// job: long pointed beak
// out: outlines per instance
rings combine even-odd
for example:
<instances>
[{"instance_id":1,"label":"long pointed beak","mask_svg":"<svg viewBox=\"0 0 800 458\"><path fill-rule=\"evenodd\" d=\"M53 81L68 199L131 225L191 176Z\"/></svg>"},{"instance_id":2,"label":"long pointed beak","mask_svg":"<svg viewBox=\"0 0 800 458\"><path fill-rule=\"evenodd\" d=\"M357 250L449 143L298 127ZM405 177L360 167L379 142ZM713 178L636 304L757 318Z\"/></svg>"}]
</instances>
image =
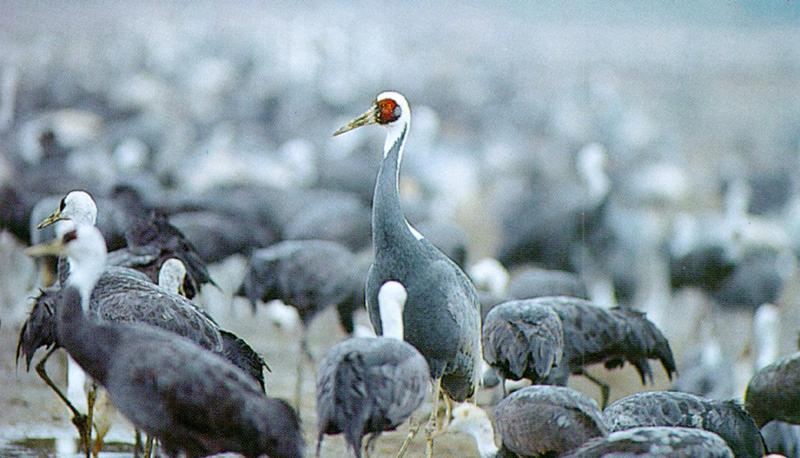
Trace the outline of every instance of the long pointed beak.
<instances>
[{"instance_id":1,"label":"long pointed beak","mask_svg":"<svg viewBox=\"0 0 800 458\"><path fill-rule=\"evenodd\" d=\"M344 126L340 128L335 132L334 132L333 136L337 136L362 126L370 124L373 124L377 122L376 113L376 107L373 105L370 109L358 117L354 119Z\"/></svg>"},{"instance_id":2,"label":"long pointed beak","mask_svg":"<svg viewBox=\"0 0 800 458\"><path fill-rule=\"evenodd\" d=\"M37 226L37 229L40 230L55 223L55 222L66 219L62 217L59 209L56 209L53 213L40 222Z\"/></svg>"},{"instance_id":3,"label":"long pointed beak","mask_svg":"<svg viewBox=\"0 0 800 458\"><path fill-rule=\"evenodd\" d=\"M57 238L47 242L32 246L26 249L25 252L29 257L56 256L63 254L65 250L65 245L61 239Z\"/></svg>"}]
</instances>

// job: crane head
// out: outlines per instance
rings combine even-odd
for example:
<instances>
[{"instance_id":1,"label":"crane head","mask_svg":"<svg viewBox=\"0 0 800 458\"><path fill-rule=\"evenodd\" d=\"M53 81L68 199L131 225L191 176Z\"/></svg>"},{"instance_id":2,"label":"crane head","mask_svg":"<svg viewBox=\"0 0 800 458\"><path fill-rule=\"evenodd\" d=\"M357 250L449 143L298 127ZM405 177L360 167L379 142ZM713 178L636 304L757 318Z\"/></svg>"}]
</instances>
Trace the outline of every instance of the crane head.
<instances>
[{"instance_id":1,"label":"crane head","mask_svg":"<svg viewBox=\"0 0 800 458\"><path fill-rule=\"evenodd\" d=\"M340 128L332 135L336 136L357 128L371 124L377 124L385 126L407 123L410 116L410 111L408 103L404 96L396 92L390 91L386 91L378 95L369 110Z\"/></svg>"}]
</instances>

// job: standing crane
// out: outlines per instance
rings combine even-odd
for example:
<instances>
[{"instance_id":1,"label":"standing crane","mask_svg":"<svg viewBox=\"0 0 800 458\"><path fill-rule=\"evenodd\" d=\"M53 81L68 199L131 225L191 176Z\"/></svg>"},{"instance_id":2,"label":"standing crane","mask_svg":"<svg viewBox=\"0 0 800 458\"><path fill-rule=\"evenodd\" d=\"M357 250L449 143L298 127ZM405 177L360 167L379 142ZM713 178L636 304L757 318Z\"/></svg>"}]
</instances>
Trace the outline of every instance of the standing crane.
<instances>
[{"instance_id":1,"label":"standing crane","mask_svg":"<svg viewBox=\"0 0 800 458\"><path fill-rule=\"evenodd\" d=\"M481 354L480 332L481 324L479 301L474 286L462 270L428 241L407 220L401 207L398 183L403 152L410 126L411 112L406 98L397 92L388 91L378 95L369 110L334 133L338 135L369 124L379 124L387 129L382 158L374 190L372 213L372 234L375 259L369 271L366 288L366 301L371 323L379 336L383 333L379 309L380 292L387 282L396 281L407 291L407 301L403 313L404 339L418 349L428 362L432 380L433 406L426 430L428 457L433 453L433 433L435 428L440 391L444 392L447 406L450 398L461 403L474 394L480 374Z\"/></svg>"}]
</instances>

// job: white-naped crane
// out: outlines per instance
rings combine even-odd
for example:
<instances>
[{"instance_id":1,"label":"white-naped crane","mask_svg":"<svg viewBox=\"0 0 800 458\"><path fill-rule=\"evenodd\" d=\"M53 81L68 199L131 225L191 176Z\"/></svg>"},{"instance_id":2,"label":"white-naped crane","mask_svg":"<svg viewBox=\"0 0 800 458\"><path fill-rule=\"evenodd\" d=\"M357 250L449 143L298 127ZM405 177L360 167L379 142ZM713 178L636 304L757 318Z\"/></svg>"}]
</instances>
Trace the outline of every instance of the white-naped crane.
<instances>
[{"instance_id":1,"label":"white-naped crane","mask_svg":"<svg viewBox=\"0 0 800 458\"><path fill-rule=\"evenodd\" d=\"M428 457L433 454L433 433L436 421L440 391L448 398L460 402L464 401L475 393L480 375L481 359L481 322L478 297L474 287L464 272L408 223L401 206L398 182L405 143L409 132L411 113L406 97L396 92L381 92L367 111L338 130L333 135L338 135L369 124L377 124L386 128L387 132L383 150L383 156L375 185L372 210L372 239L375 258L368 275L366 289L366 301L371 323L379 336L382 332L379 309L379 293L387 282L394 281L402 285L408 295L403 314L404 339L418 349L428 362L433 388L433 406L426 430Z\"/></svg>"}]
</instances>

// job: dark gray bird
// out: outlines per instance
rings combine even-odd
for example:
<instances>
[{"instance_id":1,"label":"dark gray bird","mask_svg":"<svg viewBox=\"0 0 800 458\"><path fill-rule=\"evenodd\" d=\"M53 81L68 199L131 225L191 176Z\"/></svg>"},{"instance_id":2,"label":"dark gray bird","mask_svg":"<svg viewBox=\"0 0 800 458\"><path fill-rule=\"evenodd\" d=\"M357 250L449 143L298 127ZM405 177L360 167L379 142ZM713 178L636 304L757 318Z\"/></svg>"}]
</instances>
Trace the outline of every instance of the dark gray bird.
<instances>
[{"instance_id":1,"label":"dark gray bird","mask_svg":"<svg viewBox=\"0 0 800 458\"><path fill-rule=\"evenodd\" d=\"M595 401L579 392L566 387L544 386L530 386L514 392L500 402L495 409L495 422L502 441L499 448L494 442L494 433L489 418L483 410L470 404L462 404L453 411L453 419L448 427L448 431L470 434L476 441L481 458L527 456L559 456L576 448L591 438L605 436L607 432L602 415Z\"/></svg>"},{"instance_id":2,"label":"dark gray bird","mask_svg":"<svg viewBox=\"0 0 800 458\"><path fill-rule=\"evenodd\" d=\"M795 353L784 357L760 369L749 382L745 396L745 403L747 410L755 420L760 428L773 420L778 420L793 424L800 424L800 353Z\"/></svg>"},{"instance_id":3,"label":"dark gray bird","mask_svg":"<svg viewBox=\"0 0 800 458\"><path fill-rule=\"evenodd\" d=\"M499 304L490 311L483 324L482 343L484 359L491 366L505 379L518 380L526 377L534 384L538 384L549 375L551 368L558 365L561 361L564 347L564 338L561 320L551 307L529 300L519 300Z\"/></svg>"},{"instance_id":4,"label":"dark gray bird","mask_svg":"<svg viewBox=\"0 0 800 458\"><path fill-rule=\"evenodd\" d=\"M318 434L317 452L318 456L324 434L344 433L346 441L357 457L361 457L361 442L364 435L370 434L367 450L382 431L393 430L408 419L424 400L429 384L429 368L423 356L411 345L403 341L402 312L406 298L404 288L397 283L391 284L382 290L381 315L384 337L372 338L351 338L334 346L320 363L317 373L317 400Z\"/></svg>"},{"instance_id":5,"label":"dark gray bird","mask_svg":"<svg viewBox=\"0 0 800 458\"><path fill-rule=\"evenodd\" d=\"M626 361L633 365L639 374L644 385L654 377L648 359L658 359L669 377L677 371L669 342L655 325L647 319L643 313L630 309L617 307L610 309L597 306L586 300L562 296L531 299L532 303L550 307L557 313L563 326L564 344L562 363L551 371L545 383L565 386L570 375L583 375L599 385L602 392L602 406L606 405L609 395L609 386L589 375L584 369L588 365L602 363L608 369L621 367Z\"/></svg>"},{"instance_id":6,"label":"dark gray bird","mask_svg":"<svg viewBox=\"0 0 800 458\"><path fill-rule=\"evenodd\" d=\"M369 247L370 229L370 210L368 206L355 197L341 192L340 198L334 198L334 194L329 195L327 199L315 205L305 204L305 208L291 219L283 230L283 237L288 240L309 240L313 239L333 241L343 245L354 252L358 252Z\"/></svg>"},{"instance_id":7,"label":"dark gray bird","mask_svg":"<svg viewBox=\"0 0 800 458\"><path fill-rule=\"evenodd\" d=\"M300 344L301 354L310 361L314 360L308 348L306 330L309 322L320 311L329 306L339 307L353 303L365 280L355 256L345 247L335 242L316 240L282 241L274 245L253 252L249 262L248 270L239 293L245 295L254 307L258 301L280 300L286 304L296 308L302 322ZM297 360L297 379L295 395L295 408L299 406L302 385L302 370L304 362L302 357ZM349 330L353 330L352 313L349 314Z\"/></svg>"},{"instance_id":8,"label":"dark gray bird","mask_svg":"<svg viewBox=\"0 0 800 458\"><path fill-rule=\"evenodd\" d=\"M158 279L158 273L164 261L171 258L176 258L182 261L188 270L184 284L184 290L187 297L191 299L200 291L200 287L205 284L216 285L210 276L205 262L191 243L177 228L170 224L166 214L159 210L153 210L145 217L139 219L130 226L126 232L127 247L116 251L109 254L108 263L117 266L134 268L143 272L155 283Z\"/></svg>"},{"instance_id":9,"label":"dark gray bird","mask_svg":"<svg viewBox=\"0 0 800 458\"><path fill-rule=\"evenodd\" d=\"M549 296L567 296L585 299L590 299L585 285L578 275L566 271L535 268L526 268L513 276L509 282L506 293L513 299L525 299Z\"/></svg>"},{"instance_id":10,"label":"dark gray bird","mask_svg":"<svg viewBox=\"0 0 800 458\"><path fill-rule=\"evenodd\" d=\"M237 452L249 457L269 456L302 457L303 442L298 420L293 410L281 400L267 398L250 376L223 358L176 334L143 324L99 323L86 317L84 311L89 309L91 292L104 270L106 251L102 235L94 226L80 225L52 244L31 248L31 255L66 252L72 260L72 273L58 302L56 320L58 340L81 367L95 380L107 389L114 406L138 428L159 439L169 455L205 456L226 451Z\"/></svg>"},{"instance_id":11,"label":"dark gray bird","mask_svg":"<svg viewBox=\"0 0 800 458\"><path fill-rule=\"evenodd\" d=\"M511 267L526 263L536 263L548 269L575 271L584 268L582 264L590 259L579 255L581 250L586 249L594 256L599 256L609 248L611 237L605 221L609 206L610 182L605 171L607 156L602 146L590 143L578 153L576 164L582 183L574 185L562 183L549 183L529 190L507 205L501 212L501 242L497 257L504 265Z\"/></svg>"},{"instance_id":12,"label":"dark gray bird","mask_svg":"<svg viewBox=\"0 0 800 458\"><path fill-rule=\"evenodd\" d=\"M671 427L639 427L612 433L605 437L592 439L577 449L564 456L564 458L601 458L606 457L623 458L733 458L734 454L722 438L712 432L693 428Z\"/></svg>"},{"instance_id":13,"label":"dark gray bird","mask_svg":"<svg viewBox=\"0 0 800 458\"><path fill-rule=\"evenodd\" d=\"M406 289L408 299L403 315L405 340L418 349L428 362L434 387L434 405L429 426L435 424L440 388L450 399L463 402L475 392L480 372L480 334L481 324L478 299L473 285L461 269L428 241L407 222L401 206L398 183L403 150L410 123L410 109L405 97L395 92L385 92L378 95L370 110L337 131L334 136L365 125L377 123L387 128L382 160L375 186L372 211L372 235L375 260L369 272L366 289L367 306L371 322L378 335L382 334L378 301L380 289L389 281L397 281ZM432 455L432 435L428 433L428 455Z\"/></svg>"},{"instance_id":14,"label":"dark gray bird","mask_svg":"<svg viewBox=\"0 0 800 458\"><path fill-rule=\"evenodd\" d=\"M462 269L466 267L468 256L468 240L466 232L459 226L455 224L442 221L428 220L416 225L420 233L424 234L426 239Z\"/></svg>"},{"instance_id":15,"label":"dark gray bird","mask_svg":"<svg viewBox=\"0 0 800 458\"><path fill-rule=\"evenodd\" d=\"M608 406L604 412L605 421L611 432L646 426L677 426L703 429L717 434L726 442L737 458L750 457L762 457L766 452L761 436L754 420L743 407L735 401L722 401L710 400L686 393L666 391L655 391L635 394L621 399Z\"/></svg>"}]
</instances>

